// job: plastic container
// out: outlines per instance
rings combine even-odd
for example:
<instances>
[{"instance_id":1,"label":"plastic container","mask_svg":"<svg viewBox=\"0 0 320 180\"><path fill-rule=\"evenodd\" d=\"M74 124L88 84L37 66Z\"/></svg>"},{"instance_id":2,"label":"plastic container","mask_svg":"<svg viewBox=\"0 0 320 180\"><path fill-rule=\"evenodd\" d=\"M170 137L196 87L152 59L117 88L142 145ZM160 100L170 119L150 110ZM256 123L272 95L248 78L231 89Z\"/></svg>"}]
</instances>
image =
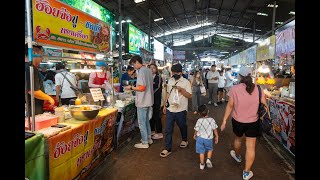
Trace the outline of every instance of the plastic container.
<instances>
[{"instance_id":1,"label":"plastic container","mask_svg":"<svg viewBox=\"0 0 320 180\"><path fill-rule=\"evenodd\" d=\"M40 115L36 115L35 118L35 129L36 131L41 129L49 127L58 123L58 116L52 115L53 114L48 115L46 114L42 114ZM31 127L28 127L28 119L26 116L25 121L25 130L31 130ZM32 117L30 117L31 125L32 127Z\"/></svg>"},{"instance_id":2,"label":"plastic container","mask_svg":"<svg viewBox=\"0 0 320 180\"><path fill-rule=\"evenodd\" d=\"M55 109L55 114L58 118L58 123L62 123L65 122L65 113L64 109L58 108Z\"/></svg>"}]
</instances>

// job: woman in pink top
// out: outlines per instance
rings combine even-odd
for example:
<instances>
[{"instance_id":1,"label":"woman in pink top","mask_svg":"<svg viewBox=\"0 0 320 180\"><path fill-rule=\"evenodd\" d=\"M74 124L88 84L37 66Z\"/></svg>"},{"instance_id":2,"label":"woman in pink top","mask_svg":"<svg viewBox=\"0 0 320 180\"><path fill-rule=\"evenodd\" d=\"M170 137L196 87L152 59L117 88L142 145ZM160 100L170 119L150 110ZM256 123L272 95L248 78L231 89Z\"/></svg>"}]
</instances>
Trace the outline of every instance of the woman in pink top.
<instances>
[{"instance_id":1,"label":"woman in pink top","mask_svg":"<svg viewBox=\"0 0 320 180\"><path fill-rule=\"evenodd\" d=\"M252 72L250 68L244 66L240 68L238 77L240 81L240 84L234 86L230 89L229 96L229 100L225 112L223 120L221 127L221 131L225 130L226 123L232 111L232 121L233 131L235 135L234 144L234 150L229 151L231 155L237 162L241 162L241 140L244 133L246 137L246 153L245 160L246 158L245 168L243 172L243 179L246 180L250 179L253 175L252 171L250 170L255 158L255 153L256 137L261 136L260 123L259 125L257 110L258 112L259 100L259 92L257 87L252 81L251 74ZM262 92L261 102L267 107L266 100L263 91Z\"/></svg>"}]
</instances>

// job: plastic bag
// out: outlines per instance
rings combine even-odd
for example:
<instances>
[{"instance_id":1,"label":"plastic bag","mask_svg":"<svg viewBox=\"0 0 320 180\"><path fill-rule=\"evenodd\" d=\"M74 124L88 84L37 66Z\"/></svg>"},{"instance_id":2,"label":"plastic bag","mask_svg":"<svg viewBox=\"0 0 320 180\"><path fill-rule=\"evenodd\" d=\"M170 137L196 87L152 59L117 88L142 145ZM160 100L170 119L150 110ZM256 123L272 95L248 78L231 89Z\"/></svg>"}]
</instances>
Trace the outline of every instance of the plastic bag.
<instances>
[{"instance_id":1,"label":"plastic bag","mask_svg":"<svg viewBox=\"0 0 320 180\"><path fill-rule=\"evenodd\" d=\"M180 102L179 93L177 89L175 89L173 90L172 105L175 106L179 106Z\"/></svg>"},{"instance_id":2,"label":"plastic bag","mask_svg":"<svg viewBox=\"0 0 320 180\"><path fill-rule=\"evenodd\" d=\"M200 87L200 91L202 96L206 96L206 89L204 85L201 85Z\"/></svg>"}]
</instances>

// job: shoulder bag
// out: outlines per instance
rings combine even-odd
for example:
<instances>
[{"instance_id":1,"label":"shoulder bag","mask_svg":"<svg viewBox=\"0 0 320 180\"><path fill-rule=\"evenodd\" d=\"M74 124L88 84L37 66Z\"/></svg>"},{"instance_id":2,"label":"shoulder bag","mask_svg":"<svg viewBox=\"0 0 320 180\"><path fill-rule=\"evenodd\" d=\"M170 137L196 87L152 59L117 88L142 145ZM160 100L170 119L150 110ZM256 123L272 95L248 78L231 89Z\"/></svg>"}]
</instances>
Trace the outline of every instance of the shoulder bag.
<instances>
[{"instance_id":1,"label":"shoulder bag","mask_svg":"<svg viewBox=\"0 0 320 180\"><path fill-rule=\"evenodd\" d=\"M168 100L173 89L173 87L172 87L167 98L166 103L166 107L167 109L170 105ZM178 82L177 82L173 85L176 86Z\"/></svg>"},{"instance_id":2,"label":"shoulder bag","mask_svg":"<svg viewBox=\"0 0 320 180\"><path fill-rule=\"evenodd\" d=\"M62 72L62 74L66 80L67 80L70 85L70 87L75 93L77 97L82 94L82 90L79 88L73 85L67 77L66 78L67 73L63 74Z\"/></svg>"},{"instance_id":3,"label":"shoulder bag","mask_svg":"<svg viewBox=\"0 0 320 180\"><path fill-rule=\"evenodd\" d=\"M261 87L258 85L257 85L259 93L259 101L258 112L258 116L260 123L260 127L263 132L267 134L271 134L271 130L273 126L272 125L272 121L270 117L270 114L267 107L266 109L263 103L261 103L261 95L262 97Z\"/></svg>"}]
</instances>

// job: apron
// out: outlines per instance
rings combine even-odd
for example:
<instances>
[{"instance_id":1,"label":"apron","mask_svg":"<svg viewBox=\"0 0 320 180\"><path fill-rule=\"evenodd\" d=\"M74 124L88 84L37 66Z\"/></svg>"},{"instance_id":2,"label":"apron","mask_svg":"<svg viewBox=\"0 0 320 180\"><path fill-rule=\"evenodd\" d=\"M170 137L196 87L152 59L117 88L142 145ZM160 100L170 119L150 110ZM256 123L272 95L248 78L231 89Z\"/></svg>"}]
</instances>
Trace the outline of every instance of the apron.
<instances>
[{"instance_id":1,"label":"apron","mask_svg":"<svg viewBox=\"0 0 320 180\"><path fill-rule=\"evenodd\" d=\"M105 80L108 81L107 77L107 73L104 74L106 75L102 78L99 78L97 73L96 72L96 76L93 81L93 84L99 85L103 85Z\"/></svg>"}]
</instances>

